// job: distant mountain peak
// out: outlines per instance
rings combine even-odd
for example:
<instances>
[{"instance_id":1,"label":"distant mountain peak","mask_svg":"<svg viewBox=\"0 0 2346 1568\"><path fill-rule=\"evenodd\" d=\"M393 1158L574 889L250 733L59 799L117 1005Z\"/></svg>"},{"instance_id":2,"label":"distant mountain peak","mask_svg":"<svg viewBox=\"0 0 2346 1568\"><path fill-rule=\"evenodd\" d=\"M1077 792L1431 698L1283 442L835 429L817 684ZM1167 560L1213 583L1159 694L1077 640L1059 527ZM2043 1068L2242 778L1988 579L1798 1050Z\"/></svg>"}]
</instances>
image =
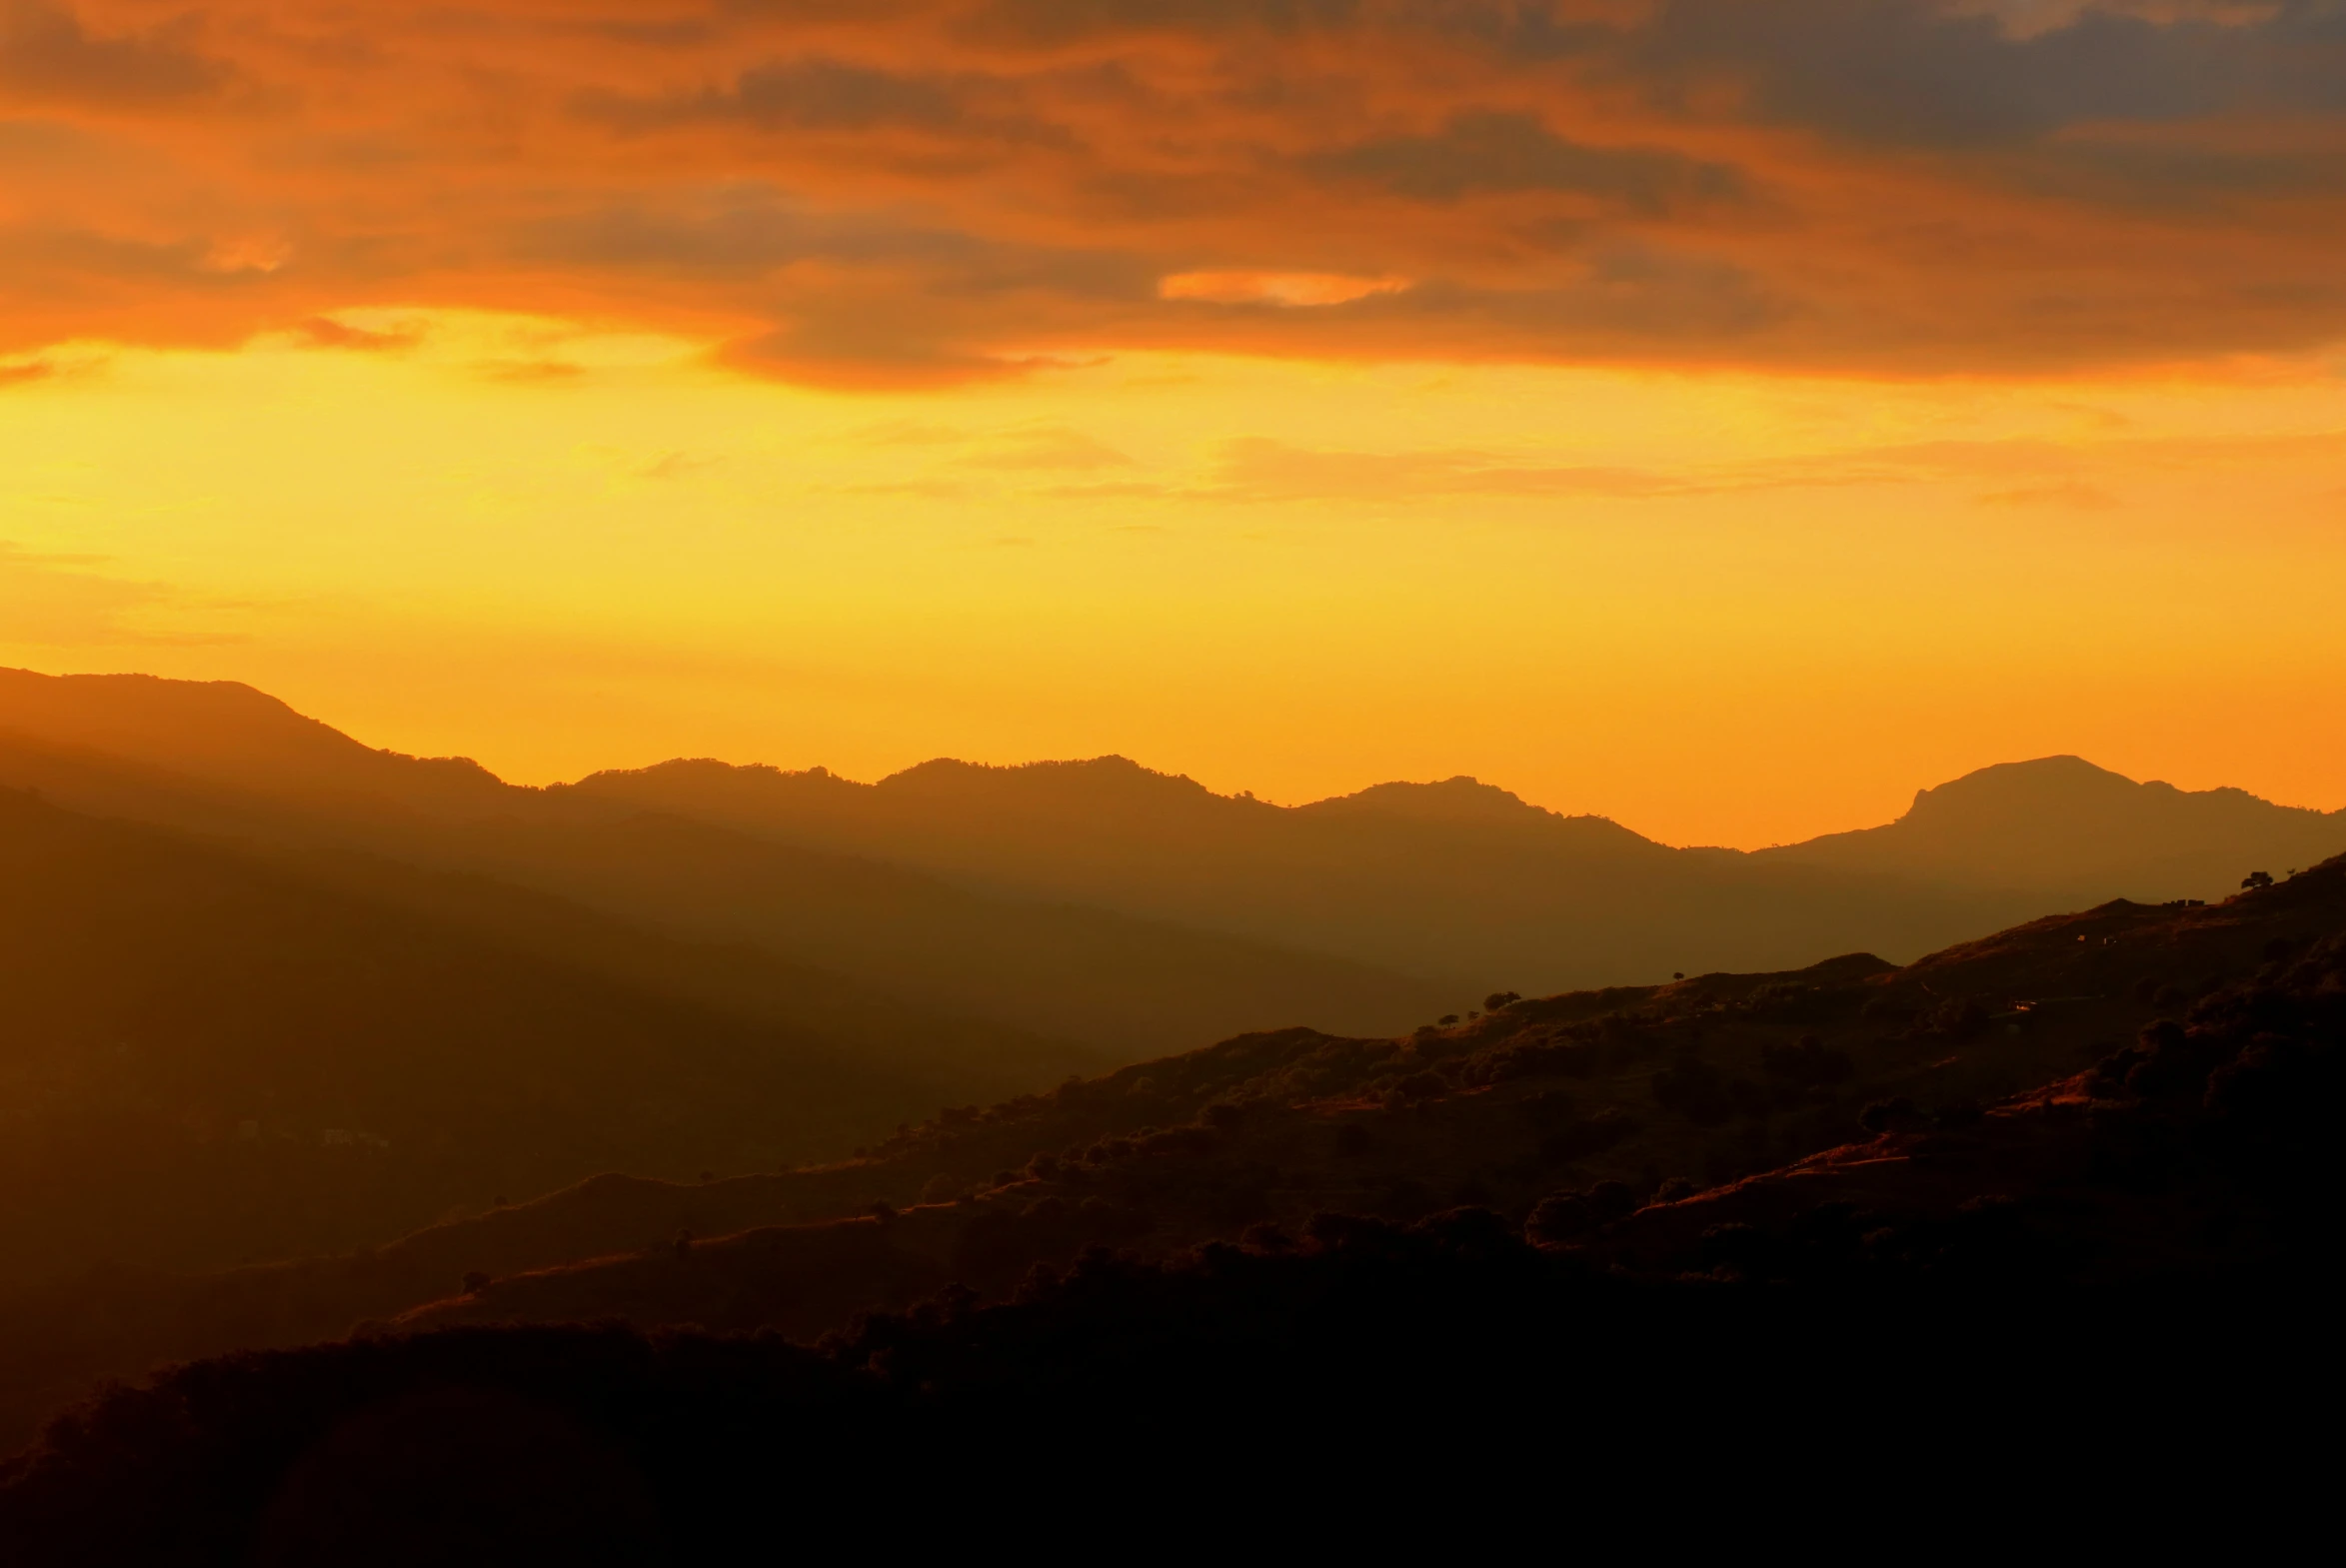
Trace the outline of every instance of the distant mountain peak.
<instances>
[{"instance_id":1,"label":"distant mountain peak","mask_svg":"<svg viewBox=\"0 0 2346 1568\"><path fill-rule=\"evenodd\" d=\"M1431 783L1393 782L1376 784L1349 794L1317 802L1315 809L1347 811L1433 821L1471 821L1512 822L1530 818L1554 817L1560 814L1532 804L1504 788L1462 775Z\"/></svg>"},{"instance_id":2,"label":"distant mountain peak","mask_svg":"<svg viewBox=\"0 0 2346 1568\"><path fill-rule=\"evenodd\" d=\"M2141 783L2072 755L1993 765L1916 793L1911 807L1891 824L1825 836L1760 852L1770 858L2055 892L2119 890L2148 900L2221 894L2268 859L2282 866L2313 863L2346 848L2346 814L2280 805L2235 787L2188 791L2163 782Z\"/></svg>"},{"instance_id":3,"label":"distant mountain peak","mask_svg":"<svg viewBox=\"0 0 2346 1568\"><path fill-rule=\"evenodd\" d=\"M987 765L949 758L934 759L881 780L879 787L890 791L926 794L968 794L979 790L991 795L1027 795L1058 800L1074 798L1101 805L1121 800L1158 801L1178 797L1208 799L1211 793L1189 777L1155 771L1119 754L1087 759L1043 761L1012 765Z\"/></svg>"},{"instance_id":4,"label":"distant mountain peak","mask_svg":"<svg viewBox=\"0 0 2346 1568\"><path fill-rule=\"evenodd\" d=\"M2301 808L2277 805L2236 786L2187 791L2162 781L2138 782L2074 756L2063 755L1989 766L1933 787L1919 790L1903 822L1926 827L1953 820L1999 821L2018 812L2043 825L2074 818L2102 819L2114 811L2300 812Z\"/></svg>"},{"instance_id":5,"label":"distant mountain peak","mask_svg":"<svg viewBox=\"0 0 2346 1568\"><path fill-rule=\"evenodd\" d=\"M188 775L270 789L310 789L475 801L502 797L508 786L470 758L421 758L370 747L244 683L182 681L140 674L51 676L26 670L0 669L0 730L52 747L97 751Z\"/></svg>"}]
</instances>

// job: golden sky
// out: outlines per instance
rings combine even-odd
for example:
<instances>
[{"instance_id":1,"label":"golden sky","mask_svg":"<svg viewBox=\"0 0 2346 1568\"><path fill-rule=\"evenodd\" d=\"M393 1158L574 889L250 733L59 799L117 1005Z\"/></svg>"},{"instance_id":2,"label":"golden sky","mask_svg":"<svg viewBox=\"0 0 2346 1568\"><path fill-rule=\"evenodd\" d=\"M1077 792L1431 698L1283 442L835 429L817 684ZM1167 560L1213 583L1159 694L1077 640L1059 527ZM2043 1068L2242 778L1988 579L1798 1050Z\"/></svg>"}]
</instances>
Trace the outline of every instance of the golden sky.
<instances>
[{"instance_id":1,"label":"golden sky","mask_svg":"<svg viewBox=\"0 0 2346 1568\"><path fill-rule=\"evenodd\" d=\"M0 664L247 680L378 745L471 756L525 783L693 753L876 776L941 753L997 762L1113 753L1281 800L1463 772L1678 842L1766 843L1887 818L1915 788L1993 761L2071 751L2137 776L2346 806L2346 8L2328 1L1743 0L498 0L414 10L284 1L0 0Z\"/></svg>"}]
</instances>

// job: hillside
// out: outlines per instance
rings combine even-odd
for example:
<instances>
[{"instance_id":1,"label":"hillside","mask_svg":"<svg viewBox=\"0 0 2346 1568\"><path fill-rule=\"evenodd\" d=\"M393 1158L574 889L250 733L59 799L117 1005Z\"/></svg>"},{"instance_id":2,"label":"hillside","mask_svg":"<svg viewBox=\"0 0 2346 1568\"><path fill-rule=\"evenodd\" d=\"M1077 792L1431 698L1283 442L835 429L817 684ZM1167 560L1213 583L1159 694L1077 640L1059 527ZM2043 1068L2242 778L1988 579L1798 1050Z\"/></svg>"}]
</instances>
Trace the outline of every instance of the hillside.
<instances>
[{"instance_id":1,"label":"hillside","mask_svg":"<svg viewBox=\"0 0 2346 1568\"><path fill-rule=\"evenodd\" d=\"M1557 1245L1600 1245L1671 1274L1701 1267L1702 1232L1765 1204L1743 1194L1819 1183L1828 1169L1894 1192L1897 1169L1928 1171L1942 1213L2004 1180L1995 1162L2071 1112L2081 1083L2159 1019L2238 1017L2241 996L2305 966L2314 985L2346 929L2346 860L2202 908L2114 904L2033 922L1900 968L1860 954L1780 974L1727 975L1514 1002L1466 1023L1387 1040L1290 1030L1256 1034L988 1107L960 1106L833 1166L691 1184L607 1176L526 1204L430 1228L378 1249L194 1279L119 1280L53 1291L9 1304L7 1381L19 1422L79 1378L177 1356L335 1336L363 1318L410 1328L605 1319L812 1337L844 1327L863 1309L909 1305L952 1283L1000 1298L1040 1264L1064 1266L1094 1245L1161 1260L1217 1237L1275 1250L1325 1230L1327 1213L1403 1226L1470 1204Z\"/></svg>"},{"instance_id":2,"label":"hillside","mask_svg":"<svg viewBox=\"0 0 2346 1568\"><path fill-rule=\"evenodd\" d=\"M996 1026L874 1002L837 978L751 955L652 938L541 896L347 861L338 885L262 857L0 791L0 1076L8 1137L0 1141L0 1278L41 1277L96 1262L197 1267L355 1246L503 1196L520 1200L610 1168L671 1175L768 1169L841 1150L952 1093L1047 1080L1096 1057Z\"/></svg>"},{"instance_id":3,"label":"hillside","mask_svg":"<svg viewBox=\"0 0 2346 1568\"><path fill-rule=\"evenodd\" d=\"M2306 954L2333 950L2346 925L2346 859L2263 892L2200 908L2113 905L2043 920L1900 967L1857 955L1789 973L1728 976L1514 1003L1471 1023L1393 1041L1342 1040L1300 1031L1250 1036L983 1112L957 1111L873 1150L868 1196L901 1205L915 1192L931 1200L886 1221L847 1221L872 1230L874 1299L946 1279L1007 1291L1038 1261L1063 1263L1096 1242L1160 1253L1260 1226L1294 1237L1324 1211L1410 1222L1459 1204L1489 1207L1518 1223L1551 1198L1550 1239L1596 1229L1658 1198L1669 1203L1875 1136L1982 1126L1987 1107L2062 1081L2120 1050L2146 1026ZM745 1328L804 1295L797 1232L753 1230L725 1243L695 1243L686 1271L668 1248L527 1274L409 1316L417 1324L607 1317Z\"/></svg>"},{"instance_id":4,"label":"hillside","mask_svg":"<svg viewBox=\"0 0 2346 1568\"><path fill-rule=\"evenodd\" d=\"M2328 1276L2346 1012L2346 859L2212 907L2109 906L2034 922L1900 970L1859 956L1800 971L1511 1004L1469 1026L1397 1042L1263 1035L912 1130L858 1164L764 1181L763 1195L851 1205L929 1171L939 1188L1019 1146L1070 1136L948 1200L707 1239L685 1234L563 1267L466 1280L466 1293L332 1344L196 1364L106 1396L0 1472L0 1540L41 1560L150 1561L164 1541L214 1557L255 1529L347 1544L355 1517L401 1540L418 1490L501 1519L564 1487L562 1518L595 1521L594 1539L713 1544L743 1526L775 1465L850 1499L871 1487L1006 1477L1071 1432L1119 1463L1200 1442L1275 1452L1372 1433L1502 1429L1513 1412L1566 1408L1640 1463L1692 1421L1748 1420L1803 1451L1857 1414L1876 1439L1901 1395L2053 1362L2044 1414L2068 1442L2086 1421L2124 1427L2194 1388L2285 1376L2315 1344L2308 1289ZM497 1220L508 1232L596 1240L581 1218L608 1206L639 1233L682 1210L650 1185L597 1183ZM1735 1164L1808 1116L1878 1092L1832 1145L1717 1185L1654 1178L1689 1157ZM1189 1121L1131 1127L1131 1102ZM1433 1183L1464 1171L1487 1190L1443 1193ZM2019 1079L2033 1086L1983 1102L1970 1094ZM2131 1045L2104 1031L2149 1016Z\"/></svg>"}]
</instances>

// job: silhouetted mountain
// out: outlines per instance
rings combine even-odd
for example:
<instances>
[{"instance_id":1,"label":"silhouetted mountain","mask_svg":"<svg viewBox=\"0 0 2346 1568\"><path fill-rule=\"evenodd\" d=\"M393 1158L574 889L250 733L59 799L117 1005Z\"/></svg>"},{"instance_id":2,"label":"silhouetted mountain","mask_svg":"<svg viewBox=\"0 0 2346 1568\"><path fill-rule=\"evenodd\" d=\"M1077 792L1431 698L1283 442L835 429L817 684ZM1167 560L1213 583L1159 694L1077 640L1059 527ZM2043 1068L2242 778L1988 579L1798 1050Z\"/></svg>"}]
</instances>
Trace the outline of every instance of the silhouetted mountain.
<instances>
[{"instance_id":1,"label":"silhouetted mountain","mask_svg":"<svg viewBox=\"0 0 2346 1568\"><path fill-rule=\"evenodd\" d=\"M1380 1032L1496 985L1538 990L1652 979L1675 970L1783 968L1819 951L1862 947L1901 960L2059 904L2221 893L2251 869L2287 870L2346 848L2346 815L2277 807L2231 789L2188 794L2058 759L1986 770L1922 794L1899 823L1754 853L1660 846L1602 817L1558 815L1472 780L1387 784L1293 808L1229 795L1114 758L1001 769L939 760L867 785L828 774L684 761L540 791L505 786L469 763L378 754L243 687L7 673L0 680L0 724L47 747L85 746L269 802L238 831L280 837L294 816L318 832L431 864L487 870L699 935L719 934L854 974L883 991L918 983L923 1000L1141 1055L1274 1019ZM621 824L646 811L762 839L766 846ZM736 873L711 897L698 884L711 864ZM663 871L651 840L664 833L683 859ZM1244 947L1197 945L1199 931L1237 938ZM838 918L817 917L813 897L837 900Z\"/></svg>"},{"instance_id":2,"label":"silhouetted mountain","mask_svg":"<svg viewBox=\"0 0 2346 1568\"><path fill-rule=\"evenodd\" d=\"M511 788L467 758L422 759L368 748L248 686L230 682L196 683L135 675L55 676L0 668L0 737L37 741L46 749L87 751L196 779L319 805L379 809L480 809L494 806Z\"/></svg>"},{"instance_id":3,"label":"silhouetted mountain","mask_svg":"<svg viewBox=\"0 0 2346 1568\"><path fill-rule=\"evenodd\" d=\"M2185 792L2163 783L2138 784L2072 756L1990 767L1917 794L1910 810L1893 823L1757 852L1753 859L1897 875L1950 884L2021 889L2047 897L2221 898L2254 868L2281 874L2346 851L2346 814L2275 805L2234 787Z\"/></svg>"},{"instance_id":4,"label":"silhouetted mountain","mask_svg":"<svg viewBox=\"0 0 2346 1568\"><path fill-rule=\"evenodd\" d=\"M49 678L11 673L0 685L0 785L35 788L78 808L242 839L296 855L306 874L353 851L540 889L675 936L753 945L790 962L829 968L860 983L870 996L984 1018L1082 1043L1126 1059L1164 1052L1270 1021L1306 1021L1330 1028L1388 1030L1456 1006L1466 992L1320 953L1022 895L993 895L850 853L803 848L621 803L507 786L475 768L373 753L245 688L116 678ZM8 736L10 717L46 733ZM121 747L122 755L88 750L84 739ZM157 710L171 720L139 728Z\"/></svg>"},{"instance_id":5,"label":"silhouetted mountain","mask_svg":"<svg viewBox=\"0 0 2346 1568\"><path fill-rule=\"evenodd\" d=\"M774 1167L846 1149L955 1089L1045 1080L1097 1057L995 1025L870 1000L836 977L751 954L654 938L540 895L388 865L342 862L340 887L249 855L0 791L0 1051L8 1134L0 1143L0 1278L41 1277L97 1261L204 1268L376 1241L501 1194L525 1198L609 1168L684 1175Z\"/></svg>"},{"instance_id":6,"label":"silhouetted mountain","mask_svg":"<svg viewBox=\"0 0 2346 1568\"><path fill-rule=\"evenodd\" d=\"M1890 875L1754 862L1730 851L1669 849L1598 816L1564 817L1472 781L1386 785L1294 808L1220 794L1118 759L1003 769L934 762L867 786L821 772L791 774L705 762L673 763L638 773L597 775L555 794L636 803L799 844L857 853L957 876L1000 891L1069 900L1308 947L1480 992L1500 984L1521 989L1616 983L1698 968L1775 968L1823 951L1862 946L1904 957L2021 918L2037 905L2009 894L1916 884Z\"/></svg>"}]
</instances>

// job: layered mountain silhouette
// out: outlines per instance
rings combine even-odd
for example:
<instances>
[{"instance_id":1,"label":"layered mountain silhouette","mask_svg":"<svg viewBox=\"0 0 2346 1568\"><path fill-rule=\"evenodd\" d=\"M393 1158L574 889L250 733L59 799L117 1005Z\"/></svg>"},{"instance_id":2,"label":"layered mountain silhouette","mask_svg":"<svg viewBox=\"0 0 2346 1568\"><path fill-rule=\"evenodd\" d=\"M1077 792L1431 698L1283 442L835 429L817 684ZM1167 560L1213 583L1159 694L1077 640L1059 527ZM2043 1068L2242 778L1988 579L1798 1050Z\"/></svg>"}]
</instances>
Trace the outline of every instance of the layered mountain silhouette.
<instances>
[{"instance_id":1,"label":"layered mountain silhouette","mask_svg":"<svg viewBox=\"0 0 2346 1568\"><path fill-rule=\"evenodd\" d=\"M2137 783L2071 756L1990 767L1917 794L1909 811L1892 823L1756 852L1754 859L1915 877L1948 884L2019 889L2038 897L2219 898L2236 888L2247 869L2283 874L2346 850L2346 813L2280 806L2233 787L2189 792L2160 782Z\"/></svg>"},{"instance_id":2,"label":"layered mountain silhouette","mask_svg":"<svg viewBox=\"0 0 2346 1568\"><path fill-rule=\"evenodd\" d=\"M1491 990L1645 982L1673 972L1794 966L1816 952L1864 948L1900 960L2065 903L2221 895L2252 869L2284 871L2346 848L2346 815L2278 806L2233 789L2193 792L2129 781L2069 757L1994 767L1923 792L1896 823L1756 852L1663 846L1601 816L1564 816L1472 780L1388 784L1292 808L1230 795L1115 758L998 769L940 760L867 785L828 773L685 760L541 790L507 786L465 759L422 760L371 750L243 686L0 672L0 782L42 785L69 804L280 843L336 843L536 886L684 935L748 941L894 994L1135 1055L1279 1019L1368 1032L1397 1028ZM123 765L154 771L143 786L123 783Z\"/></svg>"},{"instance_id":3,"label":"layered mountain silhouette","mask_svg":"<svg viewBox=\"0 0 2346 1568\"><path fill-rule=\"evenodd\" d=\"M1371 1422L1485 1423L1560 1399L1616 1428L1665 1402L1673 1430L1693 1411L1817 1409L1879 1430L1881 1390L1944 1376L1958 1354L1983 1377L2055 1334L2088 1347L2056 1380L2065 1418L2099 1367L2173 1397L2181 1347L2205 1341L2228 1378L2258 1346L2299 1344L2290 1305L2328 1271L2346 988L2346 857L2215 905L2123 902L2037 920L1902 966L1857 953L1785 973L1731 974L1509 1002L1477 1020L1388 1040L1268 1031L991 1106L955 1108L842 1165L698 1186L610 1178L354 1255L15 1306L8 1375L77 1365L83 1376L233 1345L327 1343L202 1363L106 1396L0 1474L0 1529L20 1548L152 1561L158 1542L239 1542L284 1526L285 1497L339 1475L315 1526L349 1530L358 1498L410 1518L418 1495L460 1495L493 1514L536 1501L416 1468L431 1453L473 1453L465 1470L543 1485L566 1464L616 1484L657 1493L630 1529L733 1529L752 1519L754 1477L780 1464L853 1490L883 1454L887 1477L963 1474L986 1443L1066 1436L1229 1441ZM846 1433L855 1463L824 1466Z\"/></svg>"},{"instance_id":4,"label":"layered mountain silhouette","mask_svg":"<svg viewBox=\"0 0 2346 1568\"><path fill-rule=\"evenodd\" d=\"M505 886L545 891L662 936L747 945L793 964L823 968L867 997L984 1019L1123 1059L1162 1052L1275 1018L1368 1030L1396 1028L1460 1004L1468 991L1323 952L1049 898L989 891L848 851L804 847L673 812L507 785L465 760L424 760L370 750L247 688L110 677L55 678L0 672L0 785L39 789L56 803L228 841L308 877L348 877L354 852L378 865L364 875L382 890L381 862L480 876Z\"/></svg>"},{"instance_id":5,"label":"layered mountain silhouette","mask_svg":"<svg viewBox=\"0 0 2346 1568\"><path fill-rule=\"evenodd\" d=\"M851 851L965 878L986 887L1068 899L1302 945L1417 974L1516 988L1620 983L1697 969L1793 965L1815 952L1862 947L1901 959L2063 903L2222 896L2250 869L2300 867L2346 848L2346 815L2276 806L2234 789L2191 794L2059 758L1988 769L1923 793L1897 823L1756 853L1664 847L1602 817L1558 815L1474 780L1389 784L1292 808L1228 795L1113 758L999 770L937 761L867 786L818 770L797 774L699 761L589 778L557 793L639 803L799 844Z\"/></svg>"},{"instance_id":6,"label":"layered mountain silhouette","mask_svg":"<svg viewBox=\"0 0 2346 1568\"><path fill-rule=\"evenodd\" d=\"M0 672L0 1411L24 1419L97 1376L180 1356L336 1334L361 1318L418 1326L594 1315L820 1333L956 1281L990 1291L1097 1244L1163 1251L1338 1210L1405 1224L1462 1203L1510 1210L1577 1193L1585 1217L1670 1177L1711 1188L1845 1143L1862 1095L1942 1107L2012 1095L2251 971L2271 946L2317 936L2334 868L2219 904L2249 869L2285 874L2335 851L2346 817L2126 781L2071 758L2004 766L1925 791L1896 823L1756 853L1662 846L1602 817L1557 815L1474 780L1388 784L1294 808L1228 795L1115 758L997 770L941 760L879 782L689 761L542 789L511 787L471 763L378 753L243 686ZM2084 909L1980 943L1979 934L2060 908Z\"/></svg>"},{"instance_id":7,"label":"layered mountain silhouette","mask_svg":"<svg viewBox=\"0 0 2346 1568\"><path fill-rule=\"evenodd\" d=\"M93 1263L196 1268L352 1246L615 1169L684 1177L782 1167L847 1150L950 1096L1005 1091L1100 1063L1087 1051L1000 1025L864 996L827 972L792 967L759 952L662 938L520 888L351 860L330 878L136 824L81 815L18 792L0 790L0 1281L39 1278Z\"/></svg>"}]
</instances>

